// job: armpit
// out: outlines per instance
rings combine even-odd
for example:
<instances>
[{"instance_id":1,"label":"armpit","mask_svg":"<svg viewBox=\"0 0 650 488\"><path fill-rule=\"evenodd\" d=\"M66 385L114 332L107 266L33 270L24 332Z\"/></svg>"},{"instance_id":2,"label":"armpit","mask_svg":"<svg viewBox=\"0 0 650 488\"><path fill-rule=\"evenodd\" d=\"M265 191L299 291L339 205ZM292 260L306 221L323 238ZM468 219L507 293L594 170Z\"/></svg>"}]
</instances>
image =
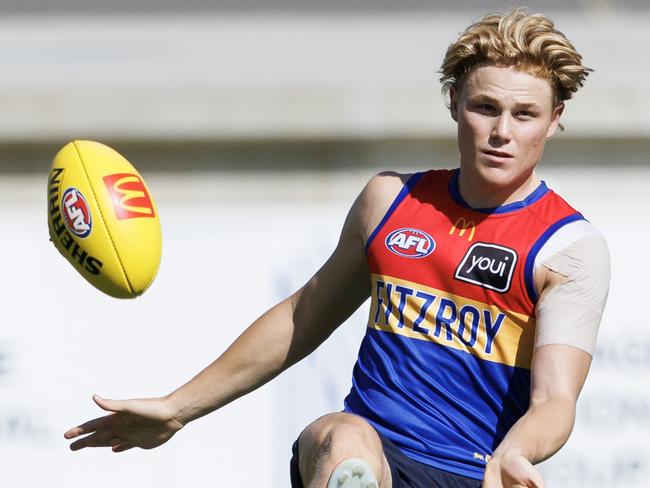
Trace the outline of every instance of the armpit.
<instances>
[{"instance_id":1,"label":"armpit","mask_svg":"<svg viewBox=\"0 0 650 488\"><path fill-rule=\"evenodd\" d=\"M595 348L597 334L608 293L610 276L610 260L607 245L603 237L599 235L588 235L580 238L563 249L545 258L541 265L555 272L567 277L566 281L556 286L539 301L535 310L537 319L535 348L550 344L562 344L574 346L593 355Z\"/></svg>"}]
</instances>

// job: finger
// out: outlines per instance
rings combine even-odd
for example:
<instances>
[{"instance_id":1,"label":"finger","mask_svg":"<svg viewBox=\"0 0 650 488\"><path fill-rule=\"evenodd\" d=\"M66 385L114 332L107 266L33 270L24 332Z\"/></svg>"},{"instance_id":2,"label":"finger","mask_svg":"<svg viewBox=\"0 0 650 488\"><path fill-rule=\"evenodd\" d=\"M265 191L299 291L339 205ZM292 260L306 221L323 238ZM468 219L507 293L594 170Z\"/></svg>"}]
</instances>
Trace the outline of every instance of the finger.
<instances>
[{"instance_id":1,"label":"finger","mask_svg":"<svg viewBox=\"0 0 650 488\"><path fill-rule=\"evenodd\" d=\"M135 446L127 442L122 442L112 447L112 451L117 453L126 451L127 450L131 449Z\"/></svg>"},{"instance_id":2,"label":"finger","mask_svg":"<svg viewBox=\"0 0 650 488\"><path fill-rule=\"evenodd\" d=\"M128 405L128 401L120 400L111 400L105 399L95 394L92 398L97 405L104 410L112 412L120 412L126 409Z\"/></svg>"},{"instance_id":3,"label":"finger","mask_svg":"<svg viewBox=\"0 0 650 488\"><path fill-rule=\"evenodd\" d=\"M66 439L71 439L79 436L80 435L91 433L96 431L104 427L109 423L111 415L105 416L96 418L85 423L70 429L63 434Z\"/></svg>"},{"instance_id":4,"label":"finger","mask_svg":"<svg viewBox=\"0 0 650 488\"><path fill-rule=\"evenodd\" d=\"M71 450L76 451L88 447L103 447L111 445L111 442L114 438L113 434L109 433L101 432L96 432L76 441L71 444L70 447Z\"/></svg>"}]
</instances>

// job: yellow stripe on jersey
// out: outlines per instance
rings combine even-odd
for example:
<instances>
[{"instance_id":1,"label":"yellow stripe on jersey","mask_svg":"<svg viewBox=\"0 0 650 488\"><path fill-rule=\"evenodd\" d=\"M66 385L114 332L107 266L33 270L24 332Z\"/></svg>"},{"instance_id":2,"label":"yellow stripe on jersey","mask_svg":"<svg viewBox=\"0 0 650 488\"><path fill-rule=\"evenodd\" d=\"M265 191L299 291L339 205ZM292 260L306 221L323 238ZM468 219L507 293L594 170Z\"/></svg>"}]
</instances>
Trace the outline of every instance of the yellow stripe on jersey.
<instances>
[{"instance_id":1,"label":"yellow stripe on jersey","mask_svg":"<svg viewBox=\"0 0 650 488\"><path fill-rule=\"evenodd\" d=\"M479 358L507 365L530 369L532 356L535 328L535 319L524 314L506 310L502 310L495 306L411 282L383 275L372 274L372 300L368 327L397 334L414 339L428 341L469 353Z\"/></svg>"}]
</instances>

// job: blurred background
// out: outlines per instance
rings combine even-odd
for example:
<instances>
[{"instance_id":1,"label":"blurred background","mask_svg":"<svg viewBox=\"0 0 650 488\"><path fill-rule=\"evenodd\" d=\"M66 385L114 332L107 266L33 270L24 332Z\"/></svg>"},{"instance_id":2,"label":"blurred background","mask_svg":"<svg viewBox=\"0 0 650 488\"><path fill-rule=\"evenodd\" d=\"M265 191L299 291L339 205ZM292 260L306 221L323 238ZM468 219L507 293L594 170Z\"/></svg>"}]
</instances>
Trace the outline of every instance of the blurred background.
<instances>
[{"instance_id":1,"label":"blurred background","mask_svg":"<svg viewBox=\"0 0 650 488\"><path fill-rule=\"evenodd\" d=\"M455 128L440 94L437 71L447 47L464 28L487 12L521 4L503 1L277 0L160 1L0 0L0 272L0 484L7 486L97 486L185 487L232 486L287 487L290 445L307 423L324 413L341 409L368 310L363 307L315 354L258 391L187 427L167 444L154 451L133 450L119 455L101 449L70 453L62 436L65 429L101 414L89 397L95 392L109 398L165 395L212 361L259 314L303 284L332 251L349 206L370 176L384 169L408 171L457 166ZM580 401L575 431L567 446L542 466L549 487L645 487L650 473L649 445L650 427L650 325L646 310L650 201L650 65L648 56L650 8L645 0L528 1L530 10L550 15L595 71L564 113L565 131L549 142L539 171L550 187L561 193L607 236L612 256L613 279L594 364ZM105 297L86 283L48 242L45 201L47 173L53 156L69 139L96 139L117 149L140 170L156 199L163 226L163 260L157 279L145 295L132 302Z\"/></svg>"}]
</instances>

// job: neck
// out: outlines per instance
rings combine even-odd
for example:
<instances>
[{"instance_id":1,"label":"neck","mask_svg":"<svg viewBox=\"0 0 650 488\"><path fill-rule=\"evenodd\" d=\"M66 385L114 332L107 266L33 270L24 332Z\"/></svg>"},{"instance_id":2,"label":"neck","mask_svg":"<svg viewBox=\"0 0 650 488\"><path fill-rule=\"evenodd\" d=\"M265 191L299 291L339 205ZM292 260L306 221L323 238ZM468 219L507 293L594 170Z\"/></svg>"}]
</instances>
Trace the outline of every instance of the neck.
<instances>
[{"instance_id":1,"label":"neck","mask_svg":"<svg viewBox=\"0 0 650 488\"><path fill-rule=\"evenodd\" d=\"M473 208L495 208L523 200L535 190L541 183L533 171L527 179L522 182L504 186L476 178L461 170L458 179L458 189L461 196L466 203Z\"/></svg>"}]
</instances>

